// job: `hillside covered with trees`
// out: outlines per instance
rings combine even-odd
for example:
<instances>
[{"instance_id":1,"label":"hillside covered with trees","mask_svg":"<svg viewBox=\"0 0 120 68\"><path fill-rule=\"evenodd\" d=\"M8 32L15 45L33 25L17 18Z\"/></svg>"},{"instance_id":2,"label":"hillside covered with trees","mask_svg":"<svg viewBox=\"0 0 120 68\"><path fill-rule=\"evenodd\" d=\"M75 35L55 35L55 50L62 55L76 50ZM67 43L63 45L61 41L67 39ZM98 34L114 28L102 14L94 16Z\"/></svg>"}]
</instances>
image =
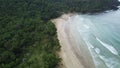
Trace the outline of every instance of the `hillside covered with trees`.
<instances>
[{"instance_id":1,"label":"hillside covered with trees","mask_svg":"<svg viewBox=\"0 0 120 68\"><path fill-rule=\"evenodd\" d=\"M55 68L60 60L60 59L56 53L60 48L59 42L57 38L56 31L56 29L53 23L49 20L60 16L61 14L66 13L73 12L90 13L103 11L111 9L117 9L117 7L119 4L120 3L116 0L0 0L0 68Z\"/></svg>"}]
</instances>

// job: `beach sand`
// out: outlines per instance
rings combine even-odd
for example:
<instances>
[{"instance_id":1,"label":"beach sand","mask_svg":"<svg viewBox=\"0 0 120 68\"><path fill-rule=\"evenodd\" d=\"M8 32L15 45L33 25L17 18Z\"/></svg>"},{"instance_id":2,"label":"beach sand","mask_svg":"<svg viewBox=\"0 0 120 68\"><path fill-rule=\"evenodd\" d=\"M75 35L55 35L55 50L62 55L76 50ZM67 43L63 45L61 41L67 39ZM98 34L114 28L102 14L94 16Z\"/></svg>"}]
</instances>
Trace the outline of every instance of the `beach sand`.
<instances>
[{"instance_id":1,"label":"beach sand","mask_svg":"<svg viewBox=\"0 0 120 68\"><path fill-rule=\"evenodd\" d=\"M92 57L90 55L89 51L86 46L79 46L81 45L85 45L84 40L83 42L82 38L76 39L76 37L80 37L81 36L77 35L77 31L76 33L73 32L76 32L71 29L72 28L70 23L68 22L69 18L77 14L65 14L60 17L56 19L53 19L52 21L55 25L57 29L57 33L60 45L61 45L61 51L59 53L61 59L62 57L62 61L59 67L60 68L95 68L94 63L93 65Z\"/></svg>"}]
</instances>

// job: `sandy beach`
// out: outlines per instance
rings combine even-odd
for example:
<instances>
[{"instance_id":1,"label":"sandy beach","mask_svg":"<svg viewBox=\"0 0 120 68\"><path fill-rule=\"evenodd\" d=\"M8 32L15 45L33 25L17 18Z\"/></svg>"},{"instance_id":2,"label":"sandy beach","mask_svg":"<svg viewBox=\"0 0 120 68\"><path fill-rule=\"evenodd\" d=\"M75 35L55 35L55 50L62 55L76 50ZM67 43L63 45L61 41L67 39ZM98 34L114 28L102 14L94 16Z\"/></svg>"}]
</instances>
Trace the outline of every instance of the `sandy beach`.
<instances>
[{"instance_id":1,"label":"sandy beach","mask_svg":"<svg viewBox=\"0 0 120 68\"><path fill-rule=\"evenodd\" d=\"M61 46L61 50L59 54L60 56L61 59L62 57L62 61L60 67L61 68L95 68L94 63L93 65L92 57L91 57L89 52L87 48L87 46L79 46L82 45L86 45L80 36L80 35L77 34L77 31L73 30L75 29L72 29L74 25L69 22L69 20L71 17L77 15L75 14L65 14L60 17L56 19L52 20L52 21L55 25L57 29L57 33L59 41ZM77 36L77 40L76 38Z\"/></svg>"}]
</instances>

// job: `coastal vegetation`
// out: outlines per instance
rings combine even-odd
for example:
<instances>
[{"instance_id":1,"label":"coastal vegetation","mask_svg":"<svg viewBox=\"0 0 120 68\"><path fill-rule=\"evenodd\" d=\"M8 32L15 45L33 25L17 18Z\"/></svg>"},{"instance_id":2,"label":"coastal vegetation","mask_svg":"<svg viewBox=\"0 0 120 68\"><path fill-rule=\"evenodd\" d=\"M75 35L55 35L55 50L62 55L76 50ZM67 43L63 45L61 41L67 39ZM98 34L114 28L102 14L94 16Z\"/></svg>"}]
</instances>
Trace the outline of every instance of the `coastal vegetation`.
<instances>
[{"instance_id":1,"label":"coastal vegetation","mask_svg":"<svg viewBox=\"0 0 120 68\"><path fill-rule=\"evenodd\" d=\"M61 14L73 12L90 13L104 11L110 9L117 9L117 7L119 4L120 3L116 0L0 0L0 68L55 68L60 61L60 59L58 55L56 53L60 48L59 42L57 38L56 31L56 29L54 25L50 20L54 18L59 17Z\"/></svg>"}]
</instances>

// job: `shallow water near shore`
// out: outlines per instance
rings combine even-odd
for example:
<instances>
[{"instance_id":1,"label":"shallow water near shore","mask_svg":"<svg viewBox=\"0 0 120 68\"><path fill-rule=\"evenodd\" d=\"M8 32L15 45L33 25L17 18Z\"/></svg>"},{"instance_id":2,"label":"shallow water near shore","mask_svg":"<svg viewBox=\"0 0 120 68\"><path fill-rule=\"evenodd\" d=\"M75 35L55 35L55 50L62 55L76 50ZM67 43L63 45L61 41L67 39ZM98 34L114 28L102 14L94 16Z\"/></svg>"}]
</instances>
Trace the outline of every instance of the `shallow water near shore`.
<instances>
[{"instance_id":1,"label":"shallow water near shore","mask_svg":"<svg viewBox=\"0 0 120 68\"><path fill-rule=\"evenodd\" d=\"M79 34L83 39L85 43L88 47L92 56L94 63L96 67L97 68L120 68L120 10L116 10L118 11L113 11L106 13L95 15L77 15L70 17L71 18L67 21L70 22L71 26L78 32L79 32ZM85 45L81 45L79 46L83 46ZM74 33L76 33L75 31ZM79 42L81 42L80 40Z\"/></svg>"}]
</instances>

